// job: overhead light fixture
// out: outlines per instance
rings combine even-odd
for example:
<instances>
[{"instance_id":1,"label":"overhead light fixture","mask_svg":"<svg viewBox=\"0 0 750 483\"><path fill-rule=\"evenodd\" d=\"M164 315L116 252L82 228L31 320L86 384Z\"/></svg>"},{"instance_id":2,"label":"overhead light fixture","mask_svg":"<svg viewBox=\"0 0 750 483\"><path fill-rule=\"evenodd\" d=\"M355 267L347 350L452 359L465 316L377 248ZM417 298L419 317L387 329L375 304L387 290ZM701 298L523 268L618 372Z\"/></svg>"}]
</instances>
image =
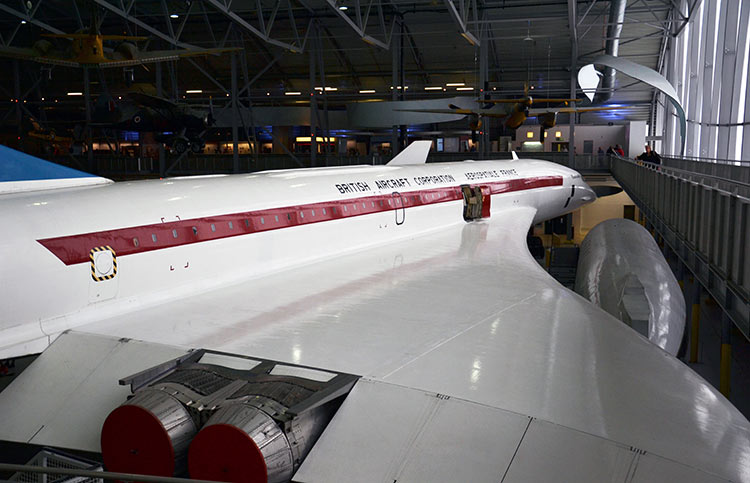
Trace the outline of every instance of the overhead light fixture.
<instances>
[{"instance_id":1,"label":"overhead light fixture","mask_svg":"<svg viewBox=\"0 0 750 483\"><path fill-rule=\"evenodd\" d=\"M28 22L25 20L21 20L20 24L21 22L21 24L25 24Z\"/></svg>"},{"instance_id":2,"label":"overhead light fixture","mask_svg":"<svg viewBox=\"0 0 750 483\"><path fill-rule=\"evenodd\" d=\"M300 136L295 138L296 142L311 142L312 137L310 136ZM320 143L324 143L325 142L325 138L324 137L316 136L316 142ZM334 137L328 137L329 142L333 142L337 139Z\"/></svg>"},{"instance_id":3,"label":"overhead light fixture","mask_svg":"<svg viewBox=\"0 0 750 483\"><path fill-rule=\"evenodd\" d=\"M172 14L171 13L170 18L175 19L179 18L179 15L177 14Z\"/></svg>"},{"instance_id":4,"label":"overhead light fixture","mask_svg":"<svg viewBox=\"0 0 750 483\"><path fill-rule=\"evenodd\" d=\"M534 137L534 133L531 131L529 131L526 133L526 137L530 139L532 139Z\"/></svg>"},{"instance_id":5,"label":"overhead light fixture","mask_svg":"<svg viewBox=\"0 0 750 483\"><path fill-rule=\"evenodd\" d=\"M323 89L326 91L336 91L339 90L335 87L329 87L327 86Z\"/></svg>"},{"instance_id":6,"label":"overhead light fixture","mask_svg":"<svg viewBox=\"0 0 750 483\"><path fill-rule=\"evenodd\" d=\"M295 91L292 91L288 92L283 93L287 96L297 96L301 95L301 92Z\"/></svg>"},{"instance_id":7,"label":"overhead light fixture","mask_svg":"<svg viewBox=\"0 0 750 483\"><path fill-rule=\"evenodd\" d=\"M359 90L359 93L362 94L371 94L376 92L376 91L371 89L368 89L364 90Z\"/></svg>"},{"instance_id":8,"label":"overhead light fixture","mask_svg":"<svg viewBox=\"0 0 750 483\"><path fill-rule=\"evenodd\" d=\"M339 10L344 11L348 10L348 7L344 5L340 5L342 6L339 6Z\"/></svg>"},{"instance_id":9,"label":"overhead light fixture","mask_svg":"<svg viewBox=\"0 0 750 483\"><path fill-rule=\"evenodd\" d=\"M70 96L81 96L84 94L81 92L68 92L67 95Z\"/></svg>"},{"instance_id":10,"label":"overhead light fixture","mask_svg":"<svg viewBox=\"0 0 750 483\"><path fill-rule=\"evenodd\" d=\"M200 89L192 89L190 90L189 90L184 91L188 94L199 94L204 92Z\"/></svg>"},{"instance_id":11,"label":"overhead light fixture","mask_svg":"<svg viewBox=\"0 0 750 483\"><path fill-rule=\"evenodd\" d=\"M561 138L562 136L562 135L561 131L556 131L555 133L555 137L557 138Z\"/></svg>"},{"instance_id":12,"label":"overhead light fixture","mask_svg":"<svg viewBox=\"0 0 750 483\"><path fill-rule=\"evenodd\" d=\"M456 90L459 91L472 91L475 89L472 87L457 87Z\"/></svg>"},{"instance_id":13,"label":"overhead light fixture","mask_svg":"<svg viewBox=\"0 0 750 483\"><path fill-rule=\"evenodd\" d=\"M424 87L425 92L426 91L437 90L441 90L444 88L437 86L427 86L429 87Z\"/></svg>"},{"instance_id":14,"label":"overhead light fixture","mask_svg":"<svg viewBox=\"0 0 750 483\"><path fill-rule=\"evenodd\" d=\"M458 87L465 86L465 83L463 82L459 83L446 83L446 86L449 87Z\"/></svg>"},{"instance_id":15,"label":"overhead light fixture","mask_svg":"<svg viewBox=\"0 0 750 483\"><path fill-rule=\"evenodd\" d=\"M544 131L544 138L547 138L548 132L546 131Z\"/></svg>"}]
</instances>

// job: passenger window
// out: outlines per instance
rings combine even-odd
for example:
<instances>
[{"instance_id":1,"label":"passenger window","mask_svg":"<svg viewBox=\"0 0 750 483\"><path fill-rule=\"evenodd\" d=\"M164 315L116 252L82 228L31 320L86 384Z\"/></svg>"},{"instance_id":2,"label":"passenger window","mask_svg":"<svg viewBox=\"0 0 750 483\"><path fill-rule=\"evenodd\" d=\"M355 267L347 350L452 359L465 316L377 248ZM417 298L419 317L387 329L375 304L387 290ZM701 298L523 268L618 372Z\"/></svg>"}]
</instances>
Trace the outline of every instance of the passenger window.
<instances>
[{"instance_id":1,"label":"passenger window","mask_svg":"<svg viewBox=\"0 0 750 483\"><path fill-rule=\"evenodd\" d=\"M322 208L322 214L325 215L326 215L326 209L324 208Z\"/></svg>"},{"instance_id":2,"label":"passenger window","mask_svg":"<svg viewBox=\"0 0 750 483\"><path fill-rule=\"evenodd\" d=\"M196 235L197 235L198 232L197 227L193 226L192 229L193 234Z\"/></svg>"},{"instance_id":3,"label":"passenger window","mask_svg":"<svg viewBox=\"0 0 750 483\"><path fill-rule=\"evenodd\" d=\"M228 222L229 229L233 229L233 222L231 221Z\"/></svg>"},{"instance_id":4,"label":"passenger window","mask_svg":"<svg viewBox=\"0 0 750 483\"><path fill-rule=\"evenodd\" d=\"M278 222L279 220L279 219L278 215L275 215L275 221Z\"/></svg>"},{"instance_id":5,"label":"passenger window","mask_svg":"<svg viewBox=\"0 0 750 483\"><path fill-rule=\"evenodd\" d=\"M209 226L211 227L211 231L214 232L216 231L215 223L214 225L213 223Z\"/></svg>"},{"instance_id":6,"label":"passenger window","mask_svg":"<svg viewBox=\"0 0 750 483\"><path fill-rule=\"evenodd\" d=\"M174 238L177 238L178 237L177 230L175 229L173 229L172 232Z\"/></svg>"},{"instance_id":7,"label":"passenger window","mask_svg":"<svg viewBox=\"0 0 750 483\"><path fill-rule=\"evenodd\" d=\"M137 247L139 246L139 241L137 237L132 239L134 246Z\"/></svg>"},{"instance_id":8,"label":"passenger window","mask_svg":"<svg viewBox=\"0 0 750 483\"><path fill-rule=\"evenodd\" d=\"M265 224L264 217L261 217L260 220L261 224Z\"/></svg>"},{"instance_id":9,"label":"passenger window","mask_svg":"<svg viewBox=\"0 0 750 483\"><path fill-rule=\"evenodd\" d=\"M288 220L291 221L291 213L288 213L287 216Z\"/></svg>"},{"instance_id":10,"label":"passenger window","mask_svg":"<svg viewBox=\"0 0 750 483\"><path fill-rule=\"evenodd\" d=\"M155 244L157 241L157 236L156 234L152 234L152 240Z\"/></svg>"},{"instance_id":11,"label":"passenger window","mask_svg":"<svg viewBox=\"0 0 750 483\"><path fill-rule=\"evenodd\" d=\"M315 211L313 210L311 210L311 216L315 216Z\"/></svg>"},{"instance_id":12,"label":"passenger window","mask_svg":"<svg viewBox=\"0 0 750 483\"><path fill-rule=\"evenodd\" d=\"M248 219L244 219L245 226L248 227L249 227L249 221Z\"/></svg>"},{"instance_id":13,"label":"passenger window","mask_svg":"<svg viewBox=\"0 0 750 483\"><path fill-rule=\"evenodd\" d=\"M304 218L304 212L301 211L300 214L300 218Z\"/></svg>"}]
</instances>

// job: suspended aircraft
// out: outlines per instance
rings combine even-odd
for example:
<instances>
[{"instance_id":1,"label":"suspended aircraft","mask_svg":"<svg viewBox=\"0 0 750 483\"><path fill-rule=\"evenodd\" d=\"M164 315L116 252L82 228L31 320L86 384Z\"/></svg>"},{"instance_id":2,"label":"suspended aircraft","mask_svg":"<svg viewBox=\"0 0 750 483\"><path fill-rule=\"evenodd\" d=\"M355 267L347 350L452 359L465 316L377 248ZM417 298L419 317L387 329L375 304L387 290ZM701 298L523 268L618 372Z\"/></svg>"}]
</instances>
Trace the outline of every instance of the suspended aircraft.
<instances>
[{"instance_id":1,"label":"suspended aircraft","mask_svg":"<svg viewBox=\"0 0 750 483\"><path fill-rule=\"evenodd\" d=\"M723 396L689 368L599 308L558 284L536 263L525 246L530 226L594 201L594 194L578 173L557 164L529 159L425 164L431 142L416 141L386 165L284 170L249 174L188 177L121 183L70 171L39 179L40 163L2 147L0 162L17 164L33 171L1 170L13 174L0 184L0 225L5 226L1 265L0 358L43 353L0 395L0 440L101 453L106 470L220 481L604 481L743 481L750 478L750 424Z\"/></svg>"},{"instance_id":2,"label":"suspended aircraft","mask_svg":"<svg viewBox=\"0 0 750 483\"><path fill-rule=\"evenodd\" d=\"M236 48L182 49L151 51L139 51L136 42L146 41L149 37L137 36L102 34L99 30L98 11L92 3L90 27L75 33L51 34L42 34L43 39L37 40L30 49L10 46L0 46L0 57L6 57L32 61L37 63L70 67L95 67L104 68L125 67L159 62L179 60L184 57L212 55L241 50ZM67 49L58 49L48 39L66 39L71 41ZM118 42L114 48L105 48L105 42Z\"/></svg>"},{"instance_id":3,"label":"suspended aircraft","mask_svg":"<svg viewBox=\"0 0 750 483\"><path fill-rule=\"evenodd\" d=\"M128 131L157 133L157 140L164 143L180 155L188 149L195 153L203 152L205 144L204 136L207 129L214 124L212 102L207 110L196 109L187 103L174 102L165 98L138 92L129 92L121 99L116 100L110 95L99 95L92 117L92 126Z\"/></svg>"},{"instance_id":4,"label":"suspended aircraft","mask_svg":"<svg viewBox=\"0 0 750 483\"><path fill-rule=\"evenodd\" d=\"M470 126L473 132L482 128L484 118L494 118L503 119L503 126L508 129L514 130L521 126L529 117L535 117L542 128L541 132L542 140L544 131L555 126L558 113L577 113L621 109L623 106L571 107L567 106L571 102L581 102L583 99L563 98L535 98L531 96L528 85L524 87L525 97L518 99L482 99L477 101L477 108L460 107L450 103L447 109L403 109L403 111L448 114L464 114L470 117ZM535 104L553 104L562 102L564 106L554 107L531 107Z\"/></svg>"}]
</instances>

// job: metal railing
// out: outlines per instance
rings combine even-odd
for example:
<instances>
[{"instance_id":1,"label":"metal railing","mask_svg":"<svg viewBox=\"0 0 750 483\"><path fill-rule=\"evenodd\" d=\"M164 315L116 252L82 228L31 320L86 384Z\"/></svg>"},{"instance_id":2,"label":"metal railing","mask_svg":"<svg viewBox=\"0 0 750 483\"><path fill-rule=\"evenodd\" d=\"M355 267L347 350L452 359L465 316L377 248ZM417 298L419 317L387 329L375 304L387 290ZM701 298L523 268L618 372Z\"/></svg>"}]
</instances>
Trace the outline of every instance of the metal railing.
<instances>
[{"instance_id":1,"label":"metal railing","mask_svg":"<svg viewBox=\"0 0 750 483\"><path fill-rule=\"evenodd\" d=\"M662 157L662 165L668 167L675 168L694 173L698 173L745 183L750 183L750 162L746 161L715 160L711 159L688 158Z\"/></svg>"},{"instance_id":2,"label":"metal railing","mask_svg":"<svg viewBox=\"0 0 750 483\"><path fill-rule=\"evenodd\" d=\"M750 239L750 184L716 175L701 173L665 165L661 166L613 157L611 168L615 178L667 243L748 339L750 339L750 260L746 257L747 244Z\"/></svg>"}]
</instances>

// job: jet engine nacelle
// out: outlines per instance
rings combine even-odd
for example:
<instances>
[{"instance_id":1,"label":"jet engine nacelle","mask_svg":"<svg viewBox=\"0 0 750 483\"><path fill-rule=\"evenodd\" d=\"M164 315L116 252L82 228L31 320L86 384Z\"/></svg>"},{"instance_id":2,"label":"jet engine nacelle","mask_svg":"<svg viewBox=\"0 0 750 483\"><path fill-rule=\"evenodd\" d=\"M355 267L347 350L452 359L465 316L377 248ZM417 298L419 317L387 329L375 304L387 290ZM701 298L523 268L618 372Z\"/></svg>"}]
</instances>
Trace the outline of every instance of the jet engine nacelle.
<instances>
[{"instance_id":1,"label":"jet engine nacelle","mask_svg":"<svg viewBox=\"0 0 750 483\"><path fill-rule=\"evenodd\" d=\"M289 482L331 419L346 394L357 380L356 376L332 373L263 361L252 369L242 370L197 362L178 362L176 367L165 375L158 374L150 385L136 391L132 398L111 412L102 427L101 438L102 456L108 471L161 476L187 476L196 479L219 481ZM284 367L282 376L273 374L276 364ZM191 359L197 361L204 352L200 352ZM312 373L310 380L306 378L305 371ZM291 366L295 376L287 375Z\"/></svg>"},{"instance_id":2,"label":"jet engine nacelle","mask_svg":"<svg viewBox=\"0 0 750 483\"><path fill-rule=\"evenodd\" d=\"M116 47L115 52L119 54L123 59L132 60L138 58L138 48L133 43L129 42L122 42Z\"/></svg>"},{"instance_id":3,"label":"jet engine nacelle","mask_svg":"<svg viewBox=\"0 0 750 483\"><path fill-rule=\"evenodd\" d=\"M548 113L537 114L537 120L539 124L544 128L542 129L548 129L553 128L556 124L556 120L557 112L546 112Z\"/></svg>"},{"instance_id":4,"label":"jet engine nacelle","mask_svg":"<svg viewBox=\"0 0 750 483\"><path fill-rule=\"evenodd\" d=\"M477 131L481 128L483 124L480 116L471 116L469 125L471 130L473 131Z\"/></svg>"}]
</instances>

